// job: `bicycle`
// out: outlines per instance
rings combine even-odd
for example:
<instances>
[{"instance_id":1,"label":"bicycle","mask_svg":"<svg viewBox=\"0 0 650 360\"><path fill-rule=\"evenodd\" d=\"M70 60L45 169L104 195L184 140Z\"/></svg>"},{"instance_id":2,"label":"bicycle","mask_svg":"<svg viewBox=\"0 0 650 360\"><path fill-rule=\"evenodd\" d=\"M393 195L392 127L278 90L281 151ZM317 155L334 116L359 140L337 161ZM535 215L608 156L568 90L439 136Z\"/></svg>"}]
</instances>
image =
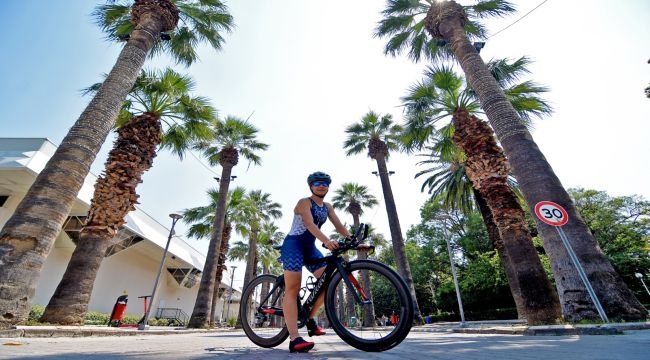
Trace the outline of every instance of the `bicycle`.
<instances>
[{"instance_id":1,"label":"bicycle","mask_svg":"<svg viewBox=\"0 0 650 360\"><path fill-rule=\"evenodd\" d=\"M306 326L309 313L319 295L325 291L325 311L330 325L336 334L348 344L360 350L371 352L385 351L399 345L409 333L413 322L414 312L414 302L405 281L393 270L385 264L372 260L360 260L346 261L342 255L350 250L366 251L370 252L374 250L374 246L360 244L367 237L368 225L361 224L355 234L347 241L340 241L338 248L322 259L306 261L306 264L325 263L326 267L322 275L317 279L310 276L298 297L298 328ZM258 346L269 348L277 346L284 342L289 335L283 318L282 301L284 294L284 276L265 274L255 278L243 290L240 309L243 330L249 339ZM391 326L382 326L379 319L382 315L390 315L394 310L400 320ZM311 292L303 302L307 291ZM354 303L344 301L346 297Z\"/></svg>"}]
</instances>

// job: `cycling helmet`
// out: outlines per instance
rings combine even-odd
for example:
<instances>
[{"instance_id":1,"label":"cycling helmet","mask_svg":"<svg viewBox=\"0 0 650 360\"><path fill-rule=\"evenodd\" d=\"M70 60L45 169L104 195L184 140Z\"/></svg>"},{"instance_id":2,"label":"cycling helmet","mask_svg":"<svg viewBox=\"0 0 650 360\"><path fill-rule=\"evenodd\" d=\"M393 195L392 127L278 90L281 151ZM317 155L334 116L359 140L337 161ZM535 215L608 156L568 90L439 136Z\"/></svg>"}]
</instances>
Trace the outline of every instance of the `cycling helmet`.
<instances>
[{"instance_id":1,"label":"cycling helmet","mask_svg":"<svg viewBox=\"0 0 650 360\"><path fill-rule=\"evenodd\" d=\"M310 186L315 182L317 181L321 181L325 182L329 185L331 182L331 177L327 174L323 172L318 171L313 173L308 176L307 181Z\"/></svg>"}]
</instances>

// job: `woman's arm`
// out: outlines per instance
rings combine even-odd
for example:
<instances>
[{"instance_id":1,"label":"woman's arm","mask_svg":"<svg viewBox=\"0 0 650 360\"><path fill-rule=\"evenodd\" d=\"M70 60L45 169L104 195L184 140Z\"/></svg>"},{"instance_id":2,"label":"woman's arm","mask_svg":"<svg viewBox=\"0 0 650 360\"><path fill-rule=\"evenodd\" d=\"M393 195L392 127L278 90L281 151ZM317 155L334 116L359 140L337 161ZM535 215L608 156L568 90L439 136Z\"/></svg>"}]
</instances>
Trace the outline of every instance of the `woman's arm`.
<instances>
[{"instance_id":1,"label":"woman's arm","mask_svg":"<svg viewBox=\"0 0 650 360\"><path fill-rule=\"evenodd\" d=\"M309 199L304 198L299 201L294 210L296 214L300 215L308 231L312 234L326 246L330 250L338 248L338 243L330 240L328 236L323 233L314 222L313 217L311 213L311 204Z\"/></svg>"},{"instance_id":2,"label":"woman's arm","mask_svg":"<svg viewBox=\"0 0 650 360\"><path fill-rule=\"evenodd\" d=\"M334 225L337 232L346 238L351 236L350 232L345 227L341 222L334 210L332 205L329 203L325 203L328 208L328 216L333 225Z\"/></svg>"}]
</instances>

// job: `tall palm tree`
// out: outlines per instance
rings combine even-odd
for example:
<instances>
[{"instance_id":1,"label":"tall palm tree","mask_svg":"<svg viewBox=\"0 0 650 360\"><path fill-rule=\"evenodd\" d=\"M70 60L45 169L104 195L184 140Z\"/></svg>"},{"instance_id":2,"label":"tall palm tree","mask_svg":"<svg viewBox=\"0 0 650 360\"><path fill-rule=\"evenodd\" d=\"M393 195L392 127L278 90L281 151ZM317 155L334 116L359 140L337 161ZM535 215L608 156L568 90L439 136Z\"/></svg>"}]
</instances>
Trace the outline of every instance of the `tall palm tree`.
<instances>
[{"instance_id":1,"label":"tall palm tree","mask_svg":"<svg viewBox=\"0 0 650 360\"><path fill-rule=\"evenodd\" d=\"M286 235L278 231L278 227L272 222L265 222L262 226L259 233L257 247L256 251L258 260L255 261L256 272L261 269L262 274L278 274L282 272L282 267L278 259L280 255L279 251L273 248L273 245L280 244ZM236 260L242 261L247 260L250 250L249 243L242 241L237 241L230 250L228 256L231 261ZM263 284L260 292L263 298L270 289L270 284ZM241 327L242 321L238 315L236 327ZM240 306L249 306L244 304L240 304Z\"/></svg>"},{"instance_id":2,"label":"tall palm tree","mask_svg":"<svg viewBox=\"0 0 650 360\"><path fill-rule=\"evenodd\" d=\"M246 287L248 284L256 275L258 255L258 239L261 231L263 230L264 224L274 219L282 217L281 206L278 202L273 202L270 198L270 194L264 193L260 190L249 191L247 196L248 200L251 204L251 207L255 209L254 213L248 218L249 232L248 253L247 257L246 270L243 282L243 287Z\"/></svg>"},{"instance_id":3,"label":"tall palm tree","mask_svg":"<svg viewBox=\"0 0 650 360\"><path fill-rule=\"evenodd\" d=\"M465 171L464 163L466 159L466 155L450 142L452 134L441 138L436 137L438 142L432 146L423 146L429 152L418 155L428 158L416 164L428 167L416 173L415 178L426 175L427 176L422 185L422 191L428 188L428 193L432 199L440 199L445 209L454 209L465 214L474 213L477 206L481 215L489 237L494 248L496 249L510 284L512 279L516 279L516 270L512 263L506 259L499 231L492 218L492 213L483 197L473 186ZM518 289L511 289L519 316L523 317L524 312L520 310L524 307L524 302ZM516 190L516 181L508 177L509 186ZM513 281L511 287L517 286ZM454 127L447 127L448 130Z\"/></svg>"},{"instance_id":4,"label":"tall palm tree","mask_svg":"<svg viewBox=\"0 0 650 360\"><path fill-rule=\"evenodd\" d=\"M255 265L261 267L262 274L282 273L282 268L278 260L280 252L272 247L278 244L284 239L285 234L278 231L278 227L272 222L265 222L262 226L259 233L257 247L258 260ZM243 261L247 260L250 250L249 242L237 241L228 253L228 258L232 261L236 260ZM261 293L265 293L268 289L266 284Z\"/></svg>"},{"instance_id":5,"label":"tall palm tree","mask_svg":"<svg viewBox=\"0 0 650 360\"><path fill-rule=\"evenodd\" d=\"M402 129L399 125L393 123L392 116L388 114L382 116L370 110L359 122L346 127L347 138L344 142L344 148L347 156L360 153L367 149L369 157L377 162L378 174L381 182L391 234L394 254L396 258L397 270L406 282L414 300L416 319L421 319L409 264L406 257L405 246L390 182L386 162L391 150L398 150L400 145Z\"/></svg>"},{"instance_id":6,"label":"tall palm tree","mask_svg":"<svg viewBox=\"0 0 650 360\"><path fill-rule=\"evenodd\" d=\"M353 225L355 230L360 224L360 217L364 212L364 208L371 208L379 203L378 202L375 196L368 193L368 187L355 183L343 183L340 189L335 190L335 195L332 200L332 204L335 209L344 210L350 214L353 218Z\"/></svg>"},{"instance_id":7,"label":"tall palm tree","mask_svg":"<svg viewBox=\"0 0 650 360\"><path fill-rule=\"evenodd\" d=\"M270 194L264 193L260 190L255 190L248 192L247 199L250 203L251 208L255 209L248 219L248 252L246 258L246 268L242 287L245 288L248 284L257 274L258 259L259 253L258 249L259 245L258 240L260 234L265 224L273 219L278 219L283 215L280 210L281 206L278 202L273 202L270 198ZM242 319L238 316L236 327L240 327Z\"/></svg>"},{"instance_id":8,"label":"tall palm tree","mask_svg":"<svg viewBox=\"0 0 650 360\"><path fill-rule=\"evenodd\" d=\"M158 0L137 0L121 12L128 26L110 26L117 18L110 11L112 4L98 7L95 15L98 21L111 37L117 37L116 30L125 33L127 27L132 29L124 46L102 86L72 127L0 232L0 255L3 259L0 268L3 278L0 288L0 307L3 311L0 317L0 329L26 321L42 267L54 241L60 232L93 161L113 126L124 100L131 89L151 50L157 46L177 59L181 63L190 64L193 60L168 51L168 43L161 43L160 32L171 32L172 39L169 44L183 41L191 50L202 40L206 40L214 49L220 49L222 42L220 31L229 31L232 25L232 18L220 1L201 2ZM180 17L189 28L183 31L173 32Z\"/></svg>"},{"instance_id":9,"label":"tall palm tree","mask_svg":"<svg viewBox=\"0 0 650 360\"><path fill-rule=\"evenodd\" d=\"M127 213L134 209L138 197L136 189L143 175L153 164L159 144L171 148L181 159L194 141L201 140L209 133L206 123L216 117L216 111L205 98L191 96L194 84L191 78L168 69L160 72L143 72L137 80L118 118L118 136L106 162L105 171L98 177L86 222L80 232L78 241L62 278L39 321L67 325L83 325L95 279L112 239L124 224ZM101 84L95 84L89 91L100 88Z\"/></svg>"},{"instance_id":10,"label":"tall palm tree","mask_svg":"<svg viewBox=\"0 0 650 360\"><path fill-rule=\"evenodd\" d=\"M360 217L364 211L364 207L372 207L378 204L378 202L374 195L368 193L368 187L353 183L343 183L340 189L335 190L335 195L332 201L333 208L344 210L352 215L353 219L353 227L350 233L354 233L360 226ZM351 292L346 292L346 303L349 305L345 308L349 316L355 315L354 303L354 299ZM364 317L365 325L369 326L371 321L375 318L373 308L369 305L367 308L372 313L366 313ZM367 251L361 250L357 252L358 259L366 259L368 255ZM362 271L363 281L367 280L364 284L369 284L369 277L367 271ZM371 295L369 285L365 290ZM343 291L343 286L338 289ZM347 253L343 256L347 257Z\"/></svg>"},{"instance_id":11,"label":"tall palm tree","mask_svg":"<svg viewBox=\"0 0 650 360\"><path fill-rule=\"evenodd\" d=\"M231 233L233 229L240 235L246 233L246 229L243 225L253 210L245 200L246 194L245 188L241 187L237 187L228 192L224 225L222 232L222 240L216 267L215 284L210 309L210 317L209 324L212 328L216 313L216 304L218 300L223 294L220 286L223 276L223 271L226 270L225 262L229 249L229 241L231 237ZM210 201L209 205L188 209L183 212L183 221L191 225L188 231L187 236L191 238L204 239L211 237L214 221L215 209L220 197L219 193L217 189L209 189L208 194Z\"/></svg>"},{"instance_id":12,"label":"tall palm tree","mask_svg":"<svg viewBox=\"0 0 650 360\"><path fill-rule=\"evenodd\" d=\"M487 38L487 32L478 19L494 16L502 16L514 12L515 8L506 0L491 0L479 1L471 6L462 6L454 1L408 0L389 0L375 32L376 36L389 38L385 50L386 54L395 55L405 50L415 62L423 56L434 61L443 58L452 58L458 61L471 87L476 93L490 123L510 163L528 207L533 210L539 201L553 201L567 210L569 221L563 227L563 232L570 238L573 249L580 260L597 296L610 319L633 320L645 319L648 315L643 306L628 288L599 248L595 239L578 213L567 192L534 141L530 133L481 58L472 40L483 40ZM535 218L546 252L550 259L559 294L567 294L561 305L565 319L572 321L599 318L596 308L593 302L556 229Z\"/></svg>"},{"instance_id":13,"label":"tall palm tree","mask_svg":"<svg viewBox=\"0 0 650 360\"><path fill-rule=\"evenodd\" d=\"M220 165L222 169L220 180L219 194L224 194L228 193L233 167L238 164L240 155L250 162L257 164L262 163L256 152L268 149L268 145L257 141L258 129L246 121L229 115L223 122L213 122L214 139L197 147L205 152L204 153L211 165ZM200 284L194 308L187 327L202 328L209 326L209 305L212 301L215 283L216 269L222 242L222 235L226 210L226 197L221 197L217 203L211 238Z\"/></svg>"},{"instance_id":14,"label":"tall palm tree","mask_svg":"<svg viewBox=\"0 0 650 360\"><path fill-rule=\"evenodd\" d=\"M547 276L533 244L524 212L519 203L518 198L508 182L509 166L501 150L493 139L493 133L489 127L482 127L483 133L469 132L467 127L481 125L474 122L462 121L464 114L476 113L480 108L471 90L463 84L463 79L448 66L430 66L425 73L427 79L410 88L408 95L403 99L407 113L406 139L410 140L410 147L419 148L425 138L417 133L432 134L432 127L439 121L452 117L451 129L443 129L440 134L452 135L453 145L443 136L443 140L438 147L440 153L453 158L462 158L463 177L450 177L464 182L467 175L473 185L472 191L491 239L504 267L519 316L527 319L530 324L557 322L562 317L558 297ZM507 89L517 107L529 117L531 113L550 111L550 107L535 95L543 89L530 81ZM512 63L497 60L494 71L504 82L524 71L528 60L523 58ZM463 150L462 154L453 146L449 150L444 147L454 145ZM456 188L467 189L464 185L453 184Z\"/></svg>"},{"instance_id":15,"label":"tall palm tree","mask_svg":"<svg viewBox=\"0 0 650 360\"><path fill-rule=\"evenodd\" d=\"M284 233L279 231L279 227L272 222L265 222L260 230L258 241L258 255L260 264L262 268L262 274L271 274L275 272L283 272L278 259L280 255L279 251L273 248L274 245L280 245L285 237Z\"/></svg>"}]
</instances>

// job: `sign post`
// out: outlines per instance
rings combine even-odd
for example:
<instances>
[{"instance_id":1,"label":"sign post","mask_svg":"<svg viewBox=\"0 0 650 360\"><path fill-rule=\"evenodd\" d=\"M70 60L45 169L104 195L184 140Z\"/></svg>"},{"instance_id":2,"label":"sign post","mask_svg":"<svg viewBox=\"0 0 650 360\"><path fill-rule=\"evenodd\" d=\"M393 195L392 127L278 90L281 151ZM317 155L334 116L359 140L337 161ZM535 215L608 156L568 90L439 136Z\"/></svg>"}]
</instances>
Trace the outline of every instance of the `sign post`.
<instances>
[{"instance_id":1,"label":"sign post","mask_svg":"<svg viewBox=\"0 0 650 360\"><path fill-rule=\"evenodd\" d=\"M542 222L555 227L559 235L587 290L603 322L609 322L605 312L600 303L588 279L584 270L570 244L568 238L561 228L564 225L568 222L568 214L564 208L558 204L550 201L540 201L535 206L534 210L536 215Z\"/></svg>"}]
</instances>

